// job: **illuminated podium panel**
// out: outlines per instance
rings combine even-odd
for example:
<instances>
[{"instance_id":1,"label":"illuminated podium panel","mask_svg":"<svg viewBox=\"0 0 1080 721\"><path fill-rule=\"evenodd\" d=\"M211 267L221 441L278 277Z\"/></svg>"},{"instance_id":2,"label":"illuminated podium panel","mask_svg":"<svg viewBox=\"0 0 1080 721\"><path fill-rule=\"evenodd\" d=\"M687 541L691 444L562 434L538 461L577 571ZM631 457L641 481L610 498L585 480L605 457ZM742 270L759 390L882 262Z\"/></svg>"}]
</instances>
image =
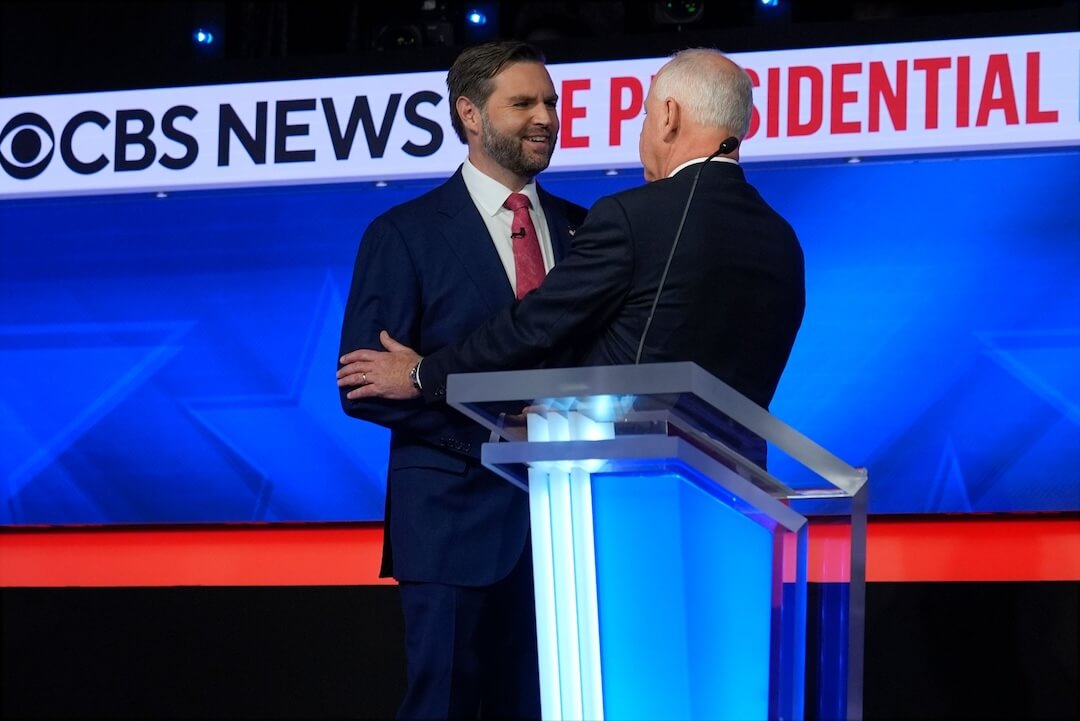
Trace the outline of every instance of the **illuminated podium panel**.
<instances>
[{"instance_id":1,"label":"illuminated podium panel","mask_svg":"<svg viewBox=\"0 0 1080 721\"><path fill-rule=\"evenodd\" d=\"M818 717L861 718L862 641L865 553L865 470L851 467L694 364L674 363L454 375L448 379L448 402L492 431L492 442L482 448L482 463L530 494L542 708L544 719L801 719L809 705ZM850 528L847 583L837 601L822 609L814 648L807 649L807 588L808 519L819 511ZM793 482L766 471L766 459L782 453L798 462L802 471ZM814 654L815 685L806 689L807 652Z\"/></svg>"}]
</instances>

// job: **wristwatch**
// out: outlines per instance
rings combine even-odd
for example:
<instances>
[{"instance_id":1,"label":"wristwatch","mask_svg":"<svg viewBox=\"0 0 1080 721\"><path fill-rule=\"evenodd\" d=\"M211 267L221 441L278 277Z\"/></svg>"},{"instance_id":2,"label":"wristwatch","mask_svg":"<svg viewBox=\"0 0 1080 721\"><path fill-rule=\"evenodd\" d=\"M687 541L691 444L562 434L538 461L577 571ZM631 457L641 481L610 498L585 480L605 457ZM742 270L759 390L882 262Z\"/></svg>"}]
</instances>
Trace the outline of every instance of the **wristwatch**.
<instances>
[{"instance_id":1,"label":"wristwatch","mask_svg":"<svg viewBox=\"0 0 1080 721\"><path fill-rule=\"evenodd\" d=\"M409 371L409 379L415 389L422 390L418 375L418 370L423 359L421 357L417 362Z\"/></svg>"}]
</instances>

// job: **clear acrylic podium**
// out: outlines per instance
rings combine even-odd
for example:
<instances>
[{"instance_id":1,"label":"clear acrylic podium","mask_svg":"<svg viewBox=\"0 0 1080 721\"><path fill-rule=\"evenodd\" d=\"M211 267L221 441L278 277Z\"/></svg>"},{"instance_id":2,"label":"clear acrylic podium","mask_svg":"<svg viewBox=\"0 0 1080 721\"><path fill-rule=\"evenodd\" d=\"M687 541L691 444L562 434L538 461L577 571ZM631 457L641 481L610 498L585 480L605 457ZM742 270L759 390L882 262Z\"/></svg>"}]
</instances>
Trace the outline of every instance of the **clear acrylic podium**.
<instances>
[{"instance_id":1,"label":"clear acrylic podium","mask_svg":"<svg viewBox=\"0 0 1080 721\"><path fill-rule=\"evenodd\" d=\"M549 719L784 719L821 718L861 718L866 472L848 465L691 362L453 375L448 380L448 402L492 431L492 442L482 448L483 464L529 492L543 717ZM821 517L843 534L839 590L825 595L810 624L813 647L808 649L807 589L810 518Z\"/></svg>"}]
</instances>

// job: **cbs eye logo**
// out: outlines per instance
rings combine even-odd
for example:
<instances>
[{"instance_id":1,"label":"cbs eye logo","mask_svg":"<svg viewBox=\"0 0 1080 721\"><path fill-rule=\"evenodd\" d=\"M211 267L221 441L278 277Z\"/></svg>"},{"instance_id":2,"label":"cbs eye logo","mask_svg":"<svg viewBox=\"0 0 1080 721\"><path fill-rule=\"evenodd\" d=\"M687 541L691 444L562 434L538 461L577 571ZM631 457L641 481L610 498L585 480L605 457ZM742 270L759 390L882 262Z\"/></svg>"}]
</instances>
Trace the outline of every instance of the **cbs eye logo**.
<instances>
[{"instance_id":1,"label":"cbs eye logo","mask_svg":"<svg viewBox=\"0 0 1080 721\"><path fill-rule=\"evenodd\" d=\"M52 158L55 148L55 139L52 129L43 117L35 113L26 112L16 115L0 130L0 165L11 177L22 180L31 179L43 172Z\"/></svg>"}]
</instances>

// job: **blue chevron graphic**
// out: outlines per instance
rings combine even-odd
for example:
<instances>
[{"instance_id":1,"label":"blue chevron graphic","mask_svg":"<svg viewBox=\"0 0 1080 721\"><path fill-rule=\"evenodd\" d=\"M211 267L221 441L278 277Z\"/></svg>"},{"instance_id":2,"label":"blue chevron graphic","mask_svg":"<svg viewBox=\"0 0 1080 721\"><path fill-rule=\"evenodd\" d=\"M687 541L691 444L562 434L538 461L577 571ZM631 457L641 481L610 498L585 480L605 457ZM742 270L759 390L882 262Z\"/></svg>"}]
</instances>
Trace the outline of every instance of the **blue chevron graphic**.
<instances>
[{"instance_id":1,"label":"blue chevron graphic","mask_svg":"<svg viewBox=\"0 0 1080 721\"><path fill-rule=\"evenodd\" d=\"M193 416L265 479L265 487L251 520L378 520L382 518L389 435L385 429L347 417L341 409L334 377L344 303L332 279L328 275L313 306L312 320L291 386L285 393L191 399L186 403Z\"/></svg>"},{"instance_id":2,"label":"blue chevron graphic","mask_svg":"<svg viewBox=\"0 0 1080 721\"><path fill-rule=\"evenodd\" d=\"M0 326L0 364L5 370L0 376L0 420L4 441L0 448L0 471L5 481L4 494L7 501L0 510L0 523L19 522L19 494L54 460L89 431L100 419L145 384L163 366L180 351L179 339L193 326L189 321L165 323L31 324Z\"/></svg>"},{"instance_id":3,"label":"blue chevron graphic","mask_svg":"<svg viewBox=\"0 0 1080 721\"><path fill-rule=\"evenodd\" d=\"M1073 423L1080 426L1080 366L1080 329L1062 329L1058 330L1035 330L1019 332L984 332L975 334L984 346L986 354L1038 396L1059 410Z\"/></svg>"},{"instance_id":4,"label":"blue chevron graphic","mask_svg":"<svg viewBox=\"0 0 1080 721\"><path fill-rule=\"evenodd\" d=\"M966 483L952 437L946 439L946 444L942 452L935 477L929 492L928 506L925 511L969 512L973 510Z\"/></svg>"}]
</instances>

